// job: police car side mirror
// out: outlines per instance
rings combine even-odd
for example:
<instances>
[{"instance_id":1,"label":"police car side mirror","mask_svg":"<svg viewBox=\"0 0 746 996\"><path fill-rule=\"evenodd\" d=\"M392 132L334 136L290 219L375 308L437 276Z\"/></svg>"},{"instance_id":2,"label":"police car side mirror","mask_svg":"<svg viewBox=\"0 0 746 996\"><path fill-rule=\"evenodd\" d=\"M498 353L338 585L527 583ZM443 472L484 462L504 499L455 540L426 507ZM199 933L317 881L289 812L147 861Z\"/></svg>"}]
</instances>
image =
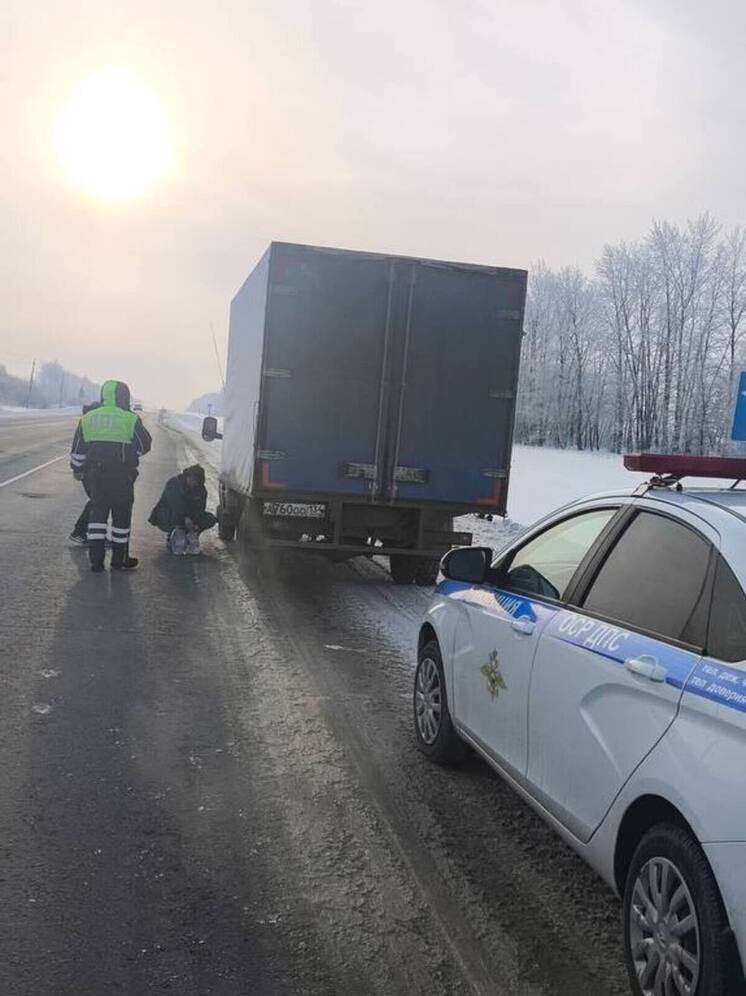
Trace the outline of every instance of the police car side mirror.
<instances>
[{"instance_id":1,"label":"police car side mirror","mask_svg":"<svg viewBox=\"0 0 746 996\"><path fill-rule=\"evenodd\" d=\"M470 583L481 584L485 582L492 562L493 552L491 548L483 547L465 547L455 549L446 554L441 563L441 571L447 579Z\"/></svg>"},{"instance_id":2,"label":"police car side mirror","mask_svg":"<svg viewBox=\"0 0 746 996\"><path fill-rule=\"evenodd\" d=\"M218 430L218 425L217 418L213 416L207 416L203 419L201 436L206 442L211 442L217 439L222 439L223 435Z\"/></svg>"}]
</instances>

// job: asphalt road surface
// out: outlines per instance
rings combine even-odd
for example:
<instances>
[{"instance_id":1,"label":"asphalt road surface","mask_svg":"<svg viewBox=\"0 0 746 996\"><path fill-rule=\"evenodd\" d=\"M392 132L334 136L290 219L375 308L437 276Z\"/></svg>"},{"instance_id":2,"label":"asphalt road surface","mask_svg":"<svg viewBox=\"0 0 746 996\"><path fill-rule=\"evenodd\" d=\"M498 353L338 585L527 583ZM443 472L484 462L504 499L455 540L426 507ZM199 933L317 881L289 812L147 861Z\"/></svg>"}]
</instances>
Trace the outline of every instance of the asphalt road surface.
<instances>
[{"instance_id":1,"label":"asphalt road surface","mask_svg":"<svg viewBox=\"0 0 746 996\"><path fill-rule=\"evenodd\" d=\"M54 460L69 451L72 434L76 423L74 418L55 416L44 417L17 416L0 418L0 484L16 479L49 460Z\"/></svg>"},{"instance_id":2,"label":"asphalt road surface","mask_svg":"<svg viewBox=\"0 0 746 996\"><path fill-rule=\"evenodd\" d=\"M476 758L457 771L431 766L415 750L410 717L415 634L427 593L394 587L376 563L334 564L293 555L275 567L210 536L199 558L173 558L146 519L165 479L196 457L196 443L172 429L151 425L155 443L137 484L133 550L142 565L133 575L91 575L84 550L66 545L84 496L62 460L6 486L2 483L61 454L70 440L72 423L1 420L0 433L0 992L5 996L138 996L169 991L185 996L268 994L519 994L523 996L609 996L628 992L622 962L618 902L603 884Z\"/></svg>"}]
</instances>

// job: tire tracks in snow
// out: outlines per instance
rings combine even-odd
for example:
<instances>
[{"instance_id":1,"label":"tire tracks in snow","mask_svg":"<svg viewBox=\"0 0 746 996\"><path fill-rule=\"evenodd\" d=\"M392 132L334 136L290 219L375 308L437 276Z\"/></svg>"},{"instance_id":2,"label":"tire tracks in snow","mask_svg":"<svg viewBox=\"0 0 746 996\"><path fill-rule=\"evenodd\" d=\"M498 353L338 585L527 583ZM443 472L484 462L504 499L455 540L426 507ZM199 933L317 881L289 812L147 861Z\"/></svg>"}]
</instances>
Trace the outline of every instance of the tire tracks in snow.
<instances>
[{"instance_id":1,"label":"tire tracks in snow","mask_svg":"<svg viewBox=\"0 0 746 996\"><path fill-rule=\"evenodd\" d=\"M271 562L260 580L268 603L283 614L275 616L295 648L302 633L302 662L326 705L326 720L354 762L375 806L395 815L386 828L408 854L426 852L431 873L420 892L428 902L428 882L436 879L439 893L448 896L445 926L457 923L456 941L466 934L492 976L492 993L598 996L628 992L620 948L617 901L600 881L488 767L475 760L458 773L432 766L416 751L409 721L416 627L396 625L388 602L349 565L321 565L306 574L303 558L296 554L296 561L277 570ZM368 648L368 656L323 650L331 632L335 643ZM577 929L596 938L593 950L587 952L572 924L577 920ZM392 583L382 577L381 588Z\"/></svg>"},{"instance_id":2,"label":"tire tracks in snow","mask_svg":"<svg viewBox=\"0 0 746 996\"><path fill-rule=\"evenodd\" d=\"M420 847L417 836L406 815L406 801L395 796L374 761L374 746L367 737L364 726L349 708L345 708L339 691L329 679L325 669L319 668L314 655L304 641L296 636L297 620L293 618L293 609L280 585L274 584L271 609L282 626L285 638L305 665L308 675L318 688L320 694L336 707L327 716L329 724L345 745L363 786L397 853L413 879L440 930L448 950L461 971L472 992L480 995L517 993L514 978L488 958L465 924L430 855Z\"/></svg>"},{"instance_id":3,"label":"tire tracks in snow","mask_svg":"<svg viewBox=\"0 0 746 996\"><path fill-rule=\"evenodd\" d=\"M343 750L358 783L425 907L429 910L455 966L472 992L516 996L594 996L628 991L619 953L616 906L596 878L502 782L477 762L456 778L421 762L410 736L402 700L410 698L416 632L430 596L430 590L394 587L381 563L359 559L335 566L299 553L290 555L290 570L265 556L242 552L236 543L234 559L255 563L243 580L293 657L297 658L317 696L325 723ZM217 469L199 439L185 439L186 459L205 458L211 486L217 482ZM591 931L596 940L590 955L568 923L577 917L580 933ZM583 897L594 892L587 911ZM328 643L340 648L330 653Z\"/></svg>"}]
</instances>

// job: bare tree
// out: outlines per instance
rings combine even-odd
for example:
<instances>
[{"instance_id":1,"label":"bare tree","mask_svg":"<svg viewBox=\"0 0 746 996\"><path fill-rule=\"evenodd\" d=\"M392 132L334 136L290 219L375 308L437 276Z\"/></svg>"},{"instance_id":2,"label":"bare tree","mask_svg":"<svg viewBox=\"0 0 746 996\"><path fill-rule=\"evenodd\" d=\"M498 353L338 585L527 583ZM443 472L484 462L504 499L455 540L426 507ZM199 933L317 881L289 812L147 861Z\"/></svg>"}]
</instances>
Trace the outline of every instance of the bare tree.
<instances>
[{"instance_id":1,"label":"bare tree","mask_svg":"<svg viewBox=\"0 0 746 996\"><path fill-rule=\"evenodd\" d=\"M656 221L643 242L605 246L592 280L574 266L554 272L542 263L532 272L529 290L517 428L519 440L560 446L651 449L655 448L702 452L721 450L726 446L730 407L746 334L746 232L738 226L722 237L719 224L707 213L682 227Z\"/></svg>"}]
</instances>

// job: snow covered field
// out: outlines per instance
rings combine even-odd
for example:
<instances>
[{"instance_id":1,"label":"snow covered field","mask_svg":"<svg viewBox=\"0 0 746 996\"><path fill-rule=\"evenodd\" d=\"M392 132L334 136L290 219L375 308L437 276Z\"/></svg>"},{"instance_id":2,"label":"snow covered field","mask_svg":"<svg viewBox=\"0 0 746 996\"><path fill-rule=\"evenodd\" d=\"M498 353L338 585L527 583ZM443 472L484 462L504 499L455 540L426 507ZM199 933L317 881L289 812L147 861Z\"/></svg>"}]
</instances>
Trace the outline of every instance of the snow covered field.
<instances>
[{"instance_id":1,"label":"snow covered field","mask_svg":"<svg viewBox=\"0 0 746 996\"><path fill-rule=\"evenodd\" d=\"M649 475L629 472L624 468L622 455L603 452L578 451L515 445L513 455L508 502L508 515L515 521L527 525L567 503L589 494L621 488L631 488L641 481L647 479Z\"/></svg>"},{"instance_id":2,"label":"snow covered field","mask_svg":"<svg viewBox=\"0 0 746 996\"><path fill-rule=\"evenodd\" d=\"M80 415L81 410L80 406L73 407L51 408L41 409L4 405L0 404L0 418L37 417L69 417L75 415Z\"/></svg>"},{"instance_id":3,"label":"snow covered field","mask_svg":"<svg viewBox=\"0 0 746 996\"><path fill-rule=\"evenodd\" d=\"M472 532L474 545L484 545L499 549L512 539L516 532L573 500L599 492L633 487L650 475L632 473L625 469L621 455L602 452L567 450L517 445L513 448L512 465L508 498L508 520L495 519L492 523L470 516L461 517L455 526Z\"/></svg>"}]
</instances>

